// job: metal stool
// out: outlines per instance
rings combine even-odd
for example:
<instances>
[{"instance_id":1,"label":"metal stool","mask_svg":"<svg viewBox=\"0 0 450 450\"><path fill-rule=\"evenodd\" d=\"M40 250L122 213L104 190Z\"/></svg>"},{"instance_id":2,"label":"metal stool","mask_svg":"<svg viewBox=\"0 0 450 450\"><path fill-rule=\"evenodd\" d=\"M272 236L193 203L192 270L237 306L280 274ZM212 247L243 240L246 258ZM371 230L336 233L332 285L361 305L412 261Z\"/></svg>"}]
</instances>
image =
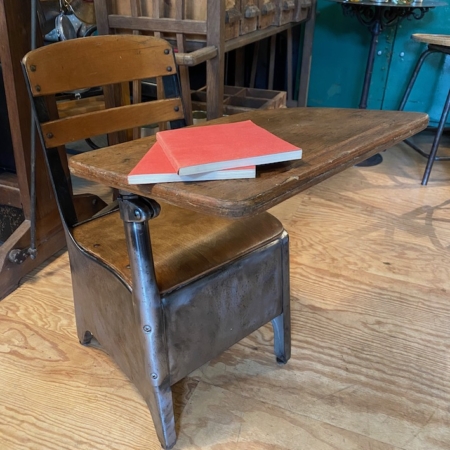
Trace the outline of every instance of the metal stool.
<instances>
[{"instance_id":1,"label":"metal stool","mask_svg":"<svg viewBox=\"0 0 450 450\"><path fill-rule=\"evenodd\" d=\"M422 66L426 58L433 53L450 54L450 35L422 34L413 34L411 39L428 44L428 48L423 52L418 61L415 68L400 105L399 110L403 110ZM404 140L408 145L420 154L428 159L427 165L422 180L422 185L427 185L430 174L434 161L439 161L450 160L450 157L437 156L437 152L450 108L450 90L449 90L441 116L431 148L430 153L426 153L419 147L409 140Z\"/></svg>"}]
</instances>

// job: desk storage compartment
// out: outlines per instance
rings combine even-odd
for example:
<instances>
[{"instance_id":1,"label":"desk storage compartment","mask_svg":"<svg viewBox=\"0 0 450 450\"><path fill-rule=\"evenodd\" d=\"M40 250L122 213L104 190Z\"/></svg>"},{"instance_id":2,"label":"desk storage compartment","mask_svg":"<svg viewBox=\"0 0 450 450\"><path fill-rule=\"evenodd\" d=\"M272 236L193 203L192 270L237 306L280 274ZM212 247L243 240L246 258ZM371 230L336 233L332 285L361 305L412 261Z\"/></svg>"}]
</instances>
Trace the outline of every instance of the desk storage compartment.
<instances>
[{"instance_id":1,"label":"desk storage compartment","mask_svg":"<svg viewBox=\"0 0 450 450\"><path fill-rule=\"evenodd\" d=\"M301 1L299 0L275 0L276 4L275 25L279 26L287 23L294 22L298 3Z\"/></svg>"},{"instance_id":2,"label":"desk storage compartment","mask_svg":"<svg viewBox=\"0 0 450 450\"><path fill-rule=\"evenodd\" d=\"M258 0L258 6L260 10L260 14L258 28L261 29L267 28L275 23L276 8L276 0Z\"/></svg>"},{"instance_id":3,"label":"desk storage compartment","mask_svg":"<svg viewBox=\"0 0 450 450\"><path fill-rule=\"evenodd\" d=\"M258 0L235 0L240 1L241 15L241 21L240 34L242 35L253 32L257 30L260 16L260 10L258 6Z\"/></svg>"},{"instance_id":4,"label":"desk storage compartment","mask_svg":"<svg viewBox=\"0 0 450 450\"><path fill-rule=\"evenodd\" d=\"M230 115L257 109L274 109L286 107L286 91L278 91L259 89L230 86L224 86L224 115ZM194 110L206 111L206 90L203 88L192 93L192 105Z\"/></svg>"}]
</instances>

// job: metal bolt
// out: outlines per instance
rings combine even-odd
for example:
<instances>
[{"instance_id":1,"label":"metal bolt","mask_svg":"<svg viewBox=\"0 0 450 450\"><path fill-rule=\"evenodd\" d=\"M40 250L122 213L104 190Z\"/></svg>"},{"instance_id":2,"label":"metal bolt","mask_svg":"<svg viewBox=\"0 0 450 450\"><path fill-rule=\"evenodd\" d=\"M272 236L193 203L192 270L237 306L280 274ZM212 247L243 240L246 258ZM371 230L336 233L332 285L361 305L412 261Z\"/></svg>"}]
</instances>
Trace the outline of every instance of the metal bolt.
<instances>
[{"instance_id":1,"label":"metal bolt","mask_svg":"<svg viewBox=\"0 0 450 450\"><path fill-rule=\"evenodd\" d=\"M174 109L175 112L178 112L179 110L179 106L175 106Z\"/></svg>"},{"instance_id":2,"label":"metal bolt","mask_svg":"<svg viewBox=\"0 0 450 450\"><path fill-rule=\"evenodd\" d=\"M170 52L170 50L169 49L165 49L164 52L164 54L168 55Z\"/></svg>"},{"instance_id":3,"label":"metal bolt","mask_svg":"<svg viewBox=\"0 0 450 450\"><path fill-rule=\"evenodd\" d=\"M50 132L46 134L46 137L49 139L53 138L55 136Z\"/></svg>"},{"instance_id":4,"label":"metal bolt","mask_svg":"<svg viewBox=\"0 0 450 450\"><path fill-rule=\"evenodd\" d=\"M380 50L377 52L378 56L381 56L382 55L382 51Z\"/></svg>"},{"instance_id":5,"label":"metal bolt","mask_svg":"<svg viewBox=\"0 0 450 450\"><path fill-rule=\"evenodd\" d=\"M156 373L152 373L151 375L152 379L156 380L158 377L158 375Z\"/></svg>"},{"instance_id":6,"label":"metal bolt","mask_svg":"<svg viewBox=\"0 0 450 450\"><path fill-rule=\"evenodd\" d=\"M151 326L147 325L146 324L143 328L144 332L149 333L152 331L152 330Z\"/></svg>"},{"instance_id":7,"label":"metal bolt","mask_svg":"<svg viewBox=\"0 0 450 450\"><path fill-rule=\"evenodd\" d=\"M37 71L36 70L36 66L35 65L31 65L30 67L30 71L33 72Z\"/></svg>"},{"instance_id":8,"label":"metal bolt","mask_svg":"<svg viewBox=\"0 0 450 450\"><path fill-rule=\"evenodd\" d=\"M41 87L38 85L37 84L35 88L37 92L40 92L41 91Z\"/></svg>"},{"instance_id":9,"label":"metal bolt","mask_svg":"<svg viewBox=\"0 0 450 450\"><path fill-rule=\"evenodd\" d=\"M404 51L403 53L402 51L400 54L400 57L404 57L405 55Z\"/></svg>"},{"instance_id":10,"label":"metal bolt","mask_svg":"<svg viewBox=\"0 0 450 450\"><path fill-rule=\"evenodd\" d=\"M141 218L141 212L137 209L135 210L134 211L134 217L138 219Z\"/></svg>"},{"instance_id":11,"label":"metal bolt","mask_svg":"<svg viewBox=\"0 0 450 450\"><path fill-rule=\"evenodd\" d=\"M170 66L169 66L165 69L169 72L173 71L172 70L172 67Z\"/></svg>"}]
</instances>

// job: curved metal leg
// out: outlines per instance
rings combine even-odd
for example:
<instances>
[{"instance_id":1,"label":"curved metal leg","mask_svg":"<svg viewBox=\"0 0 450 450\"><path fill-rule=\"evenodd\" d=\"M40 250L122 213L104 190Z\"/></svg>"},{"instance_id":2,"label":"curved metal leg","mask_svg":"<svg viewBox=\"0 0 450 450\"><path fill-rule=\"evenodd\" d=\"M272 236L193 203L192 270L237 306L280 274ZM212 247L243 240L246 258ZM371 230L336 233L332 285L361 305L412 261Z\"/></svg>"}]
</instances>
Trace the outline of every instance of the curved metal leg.
<instances>
[{"instance_id":1,"label":"curved metal leg","mask_svg":"<svg viewBox=\"0 0 450 450\"><path fill-rule=\"evenodd\" d=\"M145 361L145 373L141 374L139 382L141 392L145 399L150 410L156 431L161 444L164 449L172 448L176 441L176 436L167 348L165 336L164 321L161 300L155 277L149 230L148 220L159 215L159 205L149 200L139 198L138 196L121 193L119 200L120 213L124 224L133 282L133 301L141 348Z\"/></svg>"},{"instance_id":2,"label":"curved metal leg","mask_svg":"<svg viewBox=\"0 0 450 450\"><path fill-rule=\"evenodd\" d=\"M421 184L423 185L427 185L432 168L433 165L436 158L437 151L439 147L440 142L446 121L449 113L450 107L450 89L447 96L441 116L440 120L433 143L431 149L426 167Z\"/></svg>"},{"instance_id":3,"label":"curved metal leg","mask_svg":"<svg viewBox=\"0 0 450 450\"><path fill-rule=\"evenodd\" d=\"M425 60L430 54L435 53L435 51L433 50L428 49L423 52L416 65L407 87L404 95L402 99L400 104L399 109L401 112L403 110L409 97L411 91L414 85L421 68Z\"/></svg>"}]
</instances>

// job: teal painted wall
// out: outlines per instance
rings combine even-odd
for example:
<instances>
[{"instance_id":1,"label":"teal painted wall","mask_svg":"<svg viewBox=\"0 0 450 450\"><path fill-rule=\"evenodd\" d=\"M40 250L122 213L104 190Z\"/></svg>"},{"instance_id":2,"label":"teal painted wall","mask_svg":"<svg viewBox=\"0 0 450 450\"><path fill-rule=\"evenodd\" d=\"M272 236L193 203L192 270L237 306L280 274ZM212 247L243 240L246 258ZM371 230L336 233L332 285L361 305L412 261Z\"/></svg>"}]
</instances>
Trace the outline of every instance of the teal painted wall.
<instances>
[{"instance_id":1,"label":"teal painted wall","mask_svg":"<svg viewBox=\"0 0 450 450\"><path fill-rule=\"evenodd\" d=\"M370 32L355 18L344 17L341 5L325 0L318 0L308 105L312 106L357 108L359 103L370 42ZM409 38L414 33L429 33L450 34L450 6L432 8L421 20L404 20L396 26L386 28L380 36L375 59L374 69L368 103L368 109L397 109L405 87L419 56L426 46ZM425 64L405 110L428 112L431 122L436 122L439 118L450 84L450 59L439 55L432 55Z\"/></svg>"}]
</instances>

